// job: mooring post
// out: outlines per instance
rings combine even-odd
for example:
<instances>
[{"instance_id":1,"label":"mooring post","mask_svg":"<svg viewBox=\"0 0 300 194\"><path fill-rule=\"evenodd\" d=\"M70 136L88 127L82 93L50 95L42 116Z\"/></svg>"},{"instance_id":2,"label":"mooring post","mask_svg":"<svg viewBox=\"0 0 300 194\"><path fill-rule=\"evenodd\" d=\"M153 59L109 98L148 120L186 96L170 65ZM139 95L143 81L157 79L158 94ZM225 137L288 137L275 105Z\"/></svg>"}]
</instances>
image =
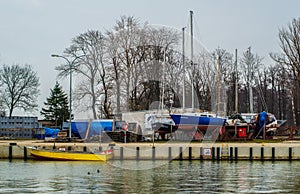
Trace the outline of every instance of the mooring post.
<instances>
[{"instance_id":1,"label":"mooring post","mask_svg":"<svg viewBox=\"0 0 300 194\"><path fill-rule=\"evenodd\" d=\"M18 144L14 142L10 143L9 144L9 161L12 161L13 155L13 146L16 146Z\"/></svg>"},{"instance_id":2,"label":"mooring post","mask_svg":"<svg viewBox=\"0 0 300 194\"><path fill-rule=\"evenodd\" d=\"M238 158L238 147L235 147L235 159L237 162Z\"/></svg>"},{"instance_id":3,"label":"mooring post","mask_svg":"<svg viewBox=\"0 0 300 194\"><path fill-rule=\"evenodd\" d=\"M200 159L202 162L203 158L203 147L200 147Z\"/></svg>"},{"instance_id":4,"label":"mooring post","mask_svg":"<svg viewBox=\"0 0 300 194\"><path fill-rule=\"evenodd\" d=\"M140 158L140 147L136 147L136 160L139 160Z\"/></svg>"},{"instance_id":5,"label":"mooring post","mask_svg":"<svg viewBox=\"0 0 300 194\"><path fill-rule=\"evenodd\" d=\"M215 160L215 147L212 147L212 160Z\"/></svg>"},{"instance_id":6,"label":"mooring post","mask_svg":"<svg viewBox=\"0 0 300 194\"><path fill-rule=\"evenodd\" d=\"M9 158L10 163L12 160L12 145L9 145L9 157L8 155Z\"/></svg>"},{"instance_id":7,"label":"mooring post","mask_svg":"<svg viewBox=\"0 0 300 194\"><path fill-rule=\"evenodd\" d=\"M183 148L181 147L179 147L179 159L181 162L183 158L183 154L182 151L183 153Z\"/></svg>"},{"instance_id":8,"label":"mooring post","mask_svg":"<svg viewBox=\"0 0 300 194\"><path fill-rule=\"evenodd\" d=\"M168 159L171 160L172 160L172 148L170 147L168 147Z\"/></svg>"},{"instance_id":9,"label":"mooring post","mask_svg":"<svg viewBox=\"0 0 300 194\"><path fill-rule=\"evenodd\" d=\"M289 147L289 159L291 162L292 158L292 147Z\"/></svg>"},{"instance_id":10,"label":"mooring post","mask_svg":"<svg viewBox=\"0 0 300 194\"><path fill-rule=\"evenodd\" d=\"M189 147L189 158L187 159L192 160L192 147Z\"/></svg>"},{"instance_id":11,"label":"mooring post","mask_svg":"<svg viewBox=\"0 0 300 194\"><path fill-rule=\"evenodd\" d=\"M253 148L252 147L248 148L250 149L249 152L249 160L252 161L253 157Z\"/></svg>"},{"instance_id":12,"label":"mooring post","mask_svg":"<svg viewBox=\"0 0 300 194\"><path fill-rule=\"evenodd\" d=\"M261 147L261 161L264 161L264 147Z\"/></svg>"},{"instance_id":13,"label":"mooring post","mask_svg":"<svg viewBox=\"0 0 300 194\"><path fill-rule=\"evenodd\" d=\"M233 160L233 147L230 147L230 160Z\"/></svg>"},{"instance_id":14,"label":"mooring post","mask_svg":"<svg viewBox=\"0 0 300 194\"><path fill-rule=\"evenodd\" d=\"M274 162L275 158L275 147L272 147L272 159Z\"/></svg>"},{"instance_id":15,"label":"mooring post","mask_svg":"<svg viewBox=\"0 0 300 194\"><path fill-rule=\"evenodd\" d=\"M154 162L155 158L155 147L153 145L152 150L152 159Z\"/></svg>"},{"instance_id":16,"label":"mooring post","mask_svg":"<svg viewBox=\"0 0 300 194\"><path fill-rule=\"evenodd\" d=\"M120 147L120 160L122 161L124 156L123 155L123 147Z\"/></svg>"},{"instance_id":17,"label":"mooring post","mask_svg":"<svg viewBox=\"0 0 300 194\"><path fill-rule=\"evenodd\" d=\"M220 160L220 147L217 147L217 160Z\"/></svg>"},{"instance_id":18,"label":"mooring post","mask_svg":"<svg viewBox=\"0 0 300 194\"><path fill-rule=\"evenodd\" d=\"M23 151L24 155L24 161L28 160L27 159L27 148L28 147L24 146L24 153Z\"/></svg>"}]
</instances>

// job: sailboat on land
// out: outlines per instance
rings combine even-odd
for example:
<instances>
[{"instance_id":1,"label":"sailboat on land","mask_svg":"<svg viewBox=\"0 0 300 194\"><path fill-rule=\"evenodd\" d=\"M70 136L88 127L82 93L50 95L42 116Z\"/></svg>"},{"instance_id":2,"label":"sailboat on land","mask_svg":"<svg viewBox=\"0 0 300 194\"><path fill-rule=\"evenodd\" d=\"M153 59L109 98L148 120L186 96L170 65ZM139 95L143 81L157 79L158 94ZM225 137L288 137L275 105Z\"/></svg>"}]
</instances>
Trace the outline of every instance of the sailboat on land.
<instances>
[{"instance_id":1,"label":"sailboat on land","mask_svg":"<svg viewBox=\"0 0 300 194\"><path fill-rule=\"evenodd\" d=\"M190 15L191 35L191 54L192 76L192 113L174 114L170 114L171 117L175 124L178 129L194 130L196 129L201 130L205 130L209 128L210 127L217 128L221 127L225 125L226 119L224 118L220 118L213 114L199 113L194 113L194 85L193 87L194 81L194 70L195 72L193 61L193 16L193 11L190 11ZM184 27L183 29L183 67L184 65ZM183 91L183 111L184 113L185 103L185 91ZM184 73L185 71L185 67L183 71Z\"/></svg>"},{"instance_id":2,"label":"sailboat on land","mask_svg":"<svg viewBox=\"0 0 300 194\"><path fill-rule=\"evenodd\" d=\"M188 113L185 114L170 114L170 115L173 120L175 124L179 129L194 130L196 126L196 128L201 130L205 130L209 127L220 127L225 125L226 119L224 118L215 117L214 115L208 114Z\"/></svg>"}]
</instances>

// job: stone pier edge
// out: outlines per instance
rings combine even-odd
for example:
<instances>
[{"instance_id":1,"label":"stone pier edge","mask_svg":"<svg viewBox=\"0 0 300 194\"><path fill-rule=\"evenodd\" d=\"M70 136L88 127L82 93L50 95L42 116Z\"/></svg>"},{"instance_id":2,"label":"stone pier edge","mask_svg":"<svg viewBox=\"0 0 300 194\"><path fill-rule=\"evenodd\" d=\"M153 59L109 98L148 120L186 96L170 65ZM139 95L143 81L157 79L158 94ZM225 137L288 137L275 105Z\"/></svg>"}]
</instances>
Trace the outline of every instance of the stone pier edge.
<instances>
[{"instance_id":1,"label":"stone pier edge","mask_svg":"<svg viewBox=\"0 0 300 194\"><path fill-rule=\"evenodd\" d=\"M98 149L106 149L113 145L114 153L114 160L218 160L250 160L248 161L256 160L260 160L264 161L269 160L300 160L300 142L296 141L285 141L287 142L273 143L184 143L137 143L129 143L125 144L121 143L101 143L103 144L95 143L78 143L74 142L66 143L55 142L55 148L64 147L67 149L82 151L84 150L91 151ZM17 159L22 159L24 160L33 159L30 154L30 150L26 147L33 146L44 148L53 149L54 143L47 143L40 141L0 141L0 159L6 159L10 160Z\"/></svg>"}]
</instances>

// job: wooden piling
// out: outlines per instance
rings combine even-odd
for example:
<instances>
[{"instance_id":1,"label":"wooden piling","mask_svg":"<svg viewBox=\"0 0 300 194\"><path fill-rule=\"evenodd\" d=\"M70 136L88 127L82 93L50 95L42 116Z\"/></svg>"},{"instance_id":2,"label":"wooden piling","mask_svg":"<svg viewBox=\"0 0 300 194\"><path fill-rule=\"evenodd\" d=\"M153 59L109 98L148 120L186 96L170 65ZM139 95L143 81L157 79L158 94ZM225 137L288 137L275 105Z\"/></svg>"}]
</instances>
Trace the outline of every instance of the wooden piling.
<instances>
[{"instance_id":1,"label":"wooden piling","mask_svg":"<svg viewBox=\"0 0 300 194\"><path fill-rule=\"evenodd\" d=\"M212 147L212 157L211 155L213 162L215 159L215 147Z\"/></svg>"},{"instance_id":2,"label":"wooden piling","mask_svg":"<svg viewBox=\"0 0 300 194\"><path fill-rule=\"evenodd\" d=\"M291 162L292 159L292 147L289 147L289 157L288 157Z\"/></svg>"},{"instance_id":3,"label":"wooden piling","mask_svg":"<svg viewBox=\"0 0 300 194\"><path fill-rule=\"evenodd\" d=\"M172 148L170 147L168 147L168 160L172 160Z\"/></svg>"},{"instance_id":4,"label":"wooden piling","mask_svg":"<svg viewBox=\"0 0 300 194\"><path fill-rule=\"evenodd\" d=\"M153 145L152 150L152 159L154 162L155 158L155 147Z\"/></svg>"},{"instance_id":5,"label":"wooden piling","mask_svg":"<svg viewBox=\"0 0 300 194\"><path fill-rule=\"evenodd\" d=\"M272 161L276 160L275 159L275 147L272 147Z\"/></svg>"},{"instance_id":6,"label":"wooden piling","mask_svg":"<svg viewBox=\"0 0 300 194\"><path fill-rule=\"evenodd\" d=\"M123 149L125 148L121 147L120 148L120 160L122 161L124 157Z\"/></svg>"},{"instance_id":7,"label":"wooden piling","mask_svg":"<svg viewBox=\"0 0 300 194\"><path fill-rule=\"evenodd\" d=\"M264 161L264 147L261 147L261 161Z\"/></svg>"},{"instance_id":8,"label":"wooden piling","mask_svg":"<svg viewBox=\"0 0 300 194\"><path fill-rule=\"evenodd\" d=\"M220 147L217 147L217 160L220 160Z\"/></svg>"},{"instance_id":9,"label":"wooden piling","mask_svg":"<svg viewBox=\"0 0 300 194\"><path fill-rule=\"evenodd\" d=\"M231 147L229 148L230 152L229 154L229 158L232 162L233 158L233 147Z\"/></svg>"},{"instance_id":10,"label":"wooden piling","mask_svg":"<svg viewBox=\"0 0 300 194\"><path fill-rule=\"evenodd\" d=\"M136 147L136 160L140 160L140 147Z\"/></svg>"},{"instance_id":11,"label":"wooden piling","mask_svg":"<svg viewBox=\"0 0 300 194\"><path fill-rule=\"evenodd\" d=\"M27 148L28 147L24 146L23 154L24 152L23 156L24 154L23 158L24 156L24 161L27 161Z\"/></svg>"},{"instance_id":12,"label":"wooden piling","mask_svg":"<svg viewBox=\"0 0 300 194\"><path fill-rule=\"evenodd\" d=\"M200 147L200 159L202 162L203 158L203 147Z\"/></svg>"},{"instance_id":13,"label":"wooden piling","mask_svg":"<svg viewBox=\"0 0 300 194\"><path fill-rule=\"evenodd\" d=\"M183 148L181 147L179 147L179 159L180 161L183 160L183 154L182 151L183 153Z\"/></svg>"},{"instance_id":14,"label":"wooden piling","mask_svg":"<svg viewBox=\"0 0 300 194\"><path fill-rule=\"evenodd\" d=\"M235 147L235 159L237 162L238 158L238 147Z\"/></svg>"},{"instance_id":15,"label":"wooden piling","mask_svg":"<svg viewBox=\"0 0 300 194\"><path fill-rule=\"evenodd\" d=\"M189 147L189 155L188 159L191 160L192 160L192 147Z\"/></svg>"},{"instance_id":16,"label":"wooden piling","mask_svg":"<svg viewBox=\"0 0 300 194\"><path fill-rule=\"evenodd\" d=\"M12 149L12 145L9 145L9 153L8 157L10 162L12 161L12 156L13 152Z\"/></svg>"}]
</instances>

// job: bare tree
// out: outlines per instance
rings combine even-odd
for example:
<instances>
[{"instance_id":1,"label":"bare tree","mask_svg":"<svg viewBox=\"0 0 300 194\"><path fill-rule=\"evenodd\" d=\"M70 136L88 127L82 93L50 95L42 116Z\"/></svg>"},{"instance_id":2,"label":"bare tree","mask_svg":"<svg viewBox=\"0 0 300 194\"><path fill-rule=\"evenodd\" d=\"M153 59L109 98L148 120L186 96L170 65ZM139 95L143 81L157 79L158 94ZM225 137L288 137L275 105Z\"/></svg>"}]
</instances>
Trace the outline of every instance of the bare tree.
<instances>
[{"instance_id":1,"label":"bare tree","mask_svg":"<svg viewBox=\"0 0 300 194\"><path fill-rule=\"evenodd\" d=\"M72 68L73 71L79 75L80 79L82 79L75 93L75 96L78 102L81 102L87 109L91 109L93 114L93 118L97 120L97 104L101 104L103 106L99 109L104 110L106 116L110 115L110 105L109 100L108 91L110 87L110 77L106 75L105 64L105 45L104 36L98 31L91 30L87 32L79 35L72 40L72 45L64 51L67 55L78 59ZM55 68L60 71L59 76L67 76L70 69L68 65L64 64ZM103 97L101 101L101 96Z\"/></svg>"},{"instance_id":2,"label":"bare tree","mask_svg":"<svg viewBox=\"0 0 300 194\"><path fill-rule=\"evenodd\" d=\"M0 117L4 117L6 114L4 103L4 101L1 97L0 100ZM2 87L0 87L0 92L2 89ZM1 96L1 92L0 94Z\"/></svg>"},{"instance_id":3,"label":"bare tree","mask_svg":"<svg viewBox=\"0 0 300 194\"><path fill-rule=\"evenodd\" d=\"M40 84L39 79L36 72L34 72L31 66L26 64L25 66L15 65L9 66L4 64L0 70L0 81L1 89L0 93L2 100L4 106L9 109L9 117L11 117L13 113L14 109L18 108L26 111L30 111L34 110L38 107L37 102L37 98L39 94L39 90L38 88Z\"/></svg>"},{"instance_id":4,"label":"bare tree","mask_svg":"<svg viewBox=\"0 0 300 194\"><path fill-rule=\"evenodd\" d=\"M253 101L253 89L252 89L256 83L255 82L256 78L258 75L259 69L262 64L261 65L262 58L257 55L258 54L253 54L251 51L251 47L250 47L243 53L243 57L241 60L241 74L244 79L242 81L247 85L249 97L248 100L248 107L249 107L248 111L252 113L254 112Z\"/></svg>"},{"instance_id":5,"label":"bare tree","mask_svg":"<svg viewBox=\"0 0 300 194\"><path fill-rule=\"evenodd\" d=\"M274 71L276 71L275 76L276 89L278 102L277 101L278 110L278 114L277 112L278 119L284 119L288 120L288 124L290 125L294 125L295 123L294 111L289 111L294 109L293 108L294 101L293 97L294 85L294 80L292 74L291 76L291 72L286 70L281 64L276 64Z\"/></svg>"},{"instance_id":6,"label":"bare tree","mask_svg":"<svg viewBox=\"0 0 300 194\"><path fill-rule=\"evenodd\" d=\"M233 55L224 49L218 48L216 50L212 52L212 57L214 66L213 71L216 72L220 71L220 77L221 78L216 79L216 81L219 79L221 83L218 84L220 88L216 88L221 94L216 95L217 98L219 98L216 102L221 101L218 103L223 103L224 107L226 110L222 109L228 113L229 114L233 113L235 109L235 103L234 105L235 99L235 93L233 92L235 87L235 72L234 68ZM218 71L218 65L220 69Z\"/></svg>"},{"instance_id":7,"label":"bare tree","mask_svg":"<svg viewBox=\"0 0 300 194\"><path fill-rule=\"evenodd\" d=\"M128 106L127 105L130 99L130 91L132 84L132 70L135 64L137 64L137 52L138 46L143 45L141 42L143 40L141 36L142 32L142 28L137 19L132 16L122 16L120 20L117 21L112 31L109 32L110 38L114 41L113 45L118 47L113 48L112 54L117 56L110 56L113 57L117 57L114 62L115 68L115 78L119 76L117 80L117 85L124 83L125 91L125 109L128 110ZM117 98L117 104L119 101L122 94L118 93Z\"/></svg>"},{"instance_id":8,"label":"bare tree","mask_svg":"<svg viewBox=\"0 0 300 194\"><path fill-rule=\"evenodd\" d=\"M199 53L195 56L194 65L195 65L194 78L194 82L192 87L194 87L197 100L199 104L198 107L203 110L210 111L212 110L212 94L214 89L214 85L217 81L217 73L215 65L212 60L210 53L204 51L200 53ZM187 70L189 70L189 78L191 84L192 71L192 68L189 64Z\"/></svg>"},{"instance_id":9,"label":"bare tree","mask_svg":"<svg viewBox=\"0 0 300 194\"><path fill-rule=\"evenodd\" d=\"M272 53L270 54L273 60L280 64L289 72L293 79L293 83L294 89L290 92L293 92L293 100L292 104L294 104L293 109L292 107L295 117L295 121L296 125L300 125L300 18L298 19L293 19L291 23L289 24L287 28L283 28L279 30L279 45L281 49L281 53L277 54Z\"/></svg>"},{"instance_id":10,"label":"bare tree","mask_svg":"<svg viewBox=\"0 0 300 194\"><path fill-rule=\"evenodd\" d=\"M112 64L111 76L113 79L115 84L114 85L116 86L114 91L116 95L116 113L119 114L120 114L121 110L121 77L122 69L121 62L118 56L118 41L117 36L114 32L110 31L107 31L106 34L106 41L108 57L108 64Z\"/></svg>"},{"instance_id":11,"label":"bare tree","mask_svg":"<svg viewBox=\"0 0 300 194\"><path fill-rule=\"evenodd\" d=\"M139 73L143 76L136 76L137 80L136 83L158 83L160 87L153 93L158 97L151 98L161 102L165 105L170 102L170 96L175 96L175 93L178 93L179 86L180 80L178 78L181 72L180 69L182 69L181 59L181 55L173 48L177 46L179 39L178 33L172 29L164 27L147 26L143 32L143 39L144 46L139 46L138 59L138 63L134 73L135 75ZM178 103L173 105L178 105Z\"/></svg>"}]
</instances>

